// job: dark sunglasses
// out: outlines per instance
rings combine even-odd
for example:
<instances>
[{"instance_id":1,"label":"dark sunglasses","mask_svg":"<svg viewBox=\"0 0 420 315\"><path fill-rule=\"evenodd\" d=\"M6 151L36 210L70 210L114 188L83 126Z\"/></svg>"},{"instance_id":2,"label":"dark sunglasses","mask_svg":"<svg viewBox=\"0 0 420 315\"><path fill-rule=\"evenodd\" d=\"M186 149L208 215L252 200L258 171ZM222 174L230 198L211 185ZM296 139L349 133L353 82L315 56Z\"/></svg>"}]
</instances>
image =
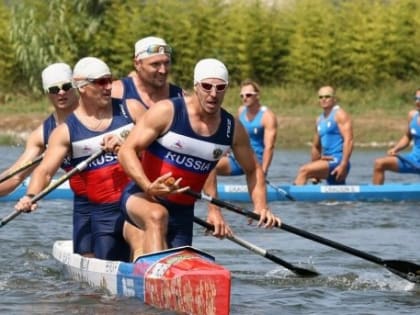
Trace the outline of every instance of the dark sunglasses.
<instances>
[{"instance_id":1,"label":"dark sunglasses","mask_svg":"<svg viewBox=\"0 0 420 315\"><path fill-rule=\"evenodd\" d=\"M328 99L332 98L332 95L320 95L317 97L321 100L322 99Z\"/></svg>"},{"instance_id":2,"label":"dark sunglasses","mask_svg":"<svg viewBox=\"0 0 420 315\"><path fill-rule=\"evenodd\" d=\"M103 78L91 79L87 78L86 80L91 83L101 86L105 86L109 84L112 84L113 81L112 77L101 77Z\"/></svg>"},{"instance_id":3,"label":"dark sunglasses","mask_svg":"<svg viewBox=\"0 0 420 315\"><path fill-rule=\"evenodd\" d=\"M420 102L420 97L415 96L414 99L416 102Z\"/></svg>"},{"instance_id":4,"label":"dark sunglasses","mask_svg":"<svg viewBox=\"0 0 420 315\"><path fill-rule=\"evenodd\" d=\"M47 92L50 94L58 94L62 89L65 93L66 92L73 88L73 84L70 82L66 83L62 83L64 84L48 87Z\"/></svg>"},{"instance_id":5,"label":"dark sunglasses","mask_svg":"<svg viewBox=\"0 0 420 315\"><path fill-rule=\"evenodd\" d=\"M203 82L199 82L199 84L203 90L207 92L211 92L213 88L213 86L216 90L216 92L223 92L226 88L228 84L226 83L218 84L214 84Z\"/></svg>"},{"instance_id":6,"label":"dark sunglasses","mask_svg":"<svg viewBox=\"0 0 420 315\"><path fill-rule=\"evenodd\" d=\"M240 94L240 98L248 98L257 94L257 92L247 92L249 93Z\"/></svg>"}]
</instances>

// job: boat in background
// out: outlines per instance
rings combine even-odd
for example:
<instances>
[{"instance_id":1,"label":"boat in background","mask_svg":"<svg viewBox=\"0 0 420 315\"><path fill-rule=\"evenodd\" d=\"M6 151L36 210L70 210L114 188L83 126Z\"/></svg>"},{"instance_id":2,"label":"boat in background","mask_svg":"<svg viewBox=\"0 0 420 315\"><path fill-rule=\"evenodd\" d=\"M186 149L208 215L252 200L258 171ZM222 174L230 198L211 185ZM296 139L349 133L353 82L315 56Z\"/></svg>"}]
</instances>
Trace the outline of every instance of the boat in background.
<instances>
[{"instance_id":1,"label":"boat in background","mask_svg":"<svg viewBox=\"0 0 420 315\"><path fill-rule=\"evenodd\" d=\"M150 254L139 257L135 263L128 263L116 261L109 261L93 258L88 258L73 253L72 241L55 241L53 248L53 257L63 264L64 268L73 279L86 282L93 286L102 288L111 294L137 298L149 305L162 309L189 314L216 315L229 315L230 305L231 274L228 270L214 262L214 257L204 252L189 246L176 248Z\"/></svg>"},{"instance_id":2,"label":"boat in background","mask_svg":"<svg viewBox=\"0 0 420 315\"><path fill-rule=\"evenodd\" d=\"M420 201L420 183L387 183L383 185L362 184L358 185L310 185L298 186L287 184L270 184L267 184L267 200L271 202L276 201L293 201L316 202L354 201L365 202L392 202L415 201ZM246 184L236 184L218 183L218 198L228 201L235 202L251 202ZM46 200L57 199L71 200L74 197L67 181L42 198ZM9 195L0 197L0 201L18 201L26 192L28 181L26 181Z\"/></svg>"}]
</instances>

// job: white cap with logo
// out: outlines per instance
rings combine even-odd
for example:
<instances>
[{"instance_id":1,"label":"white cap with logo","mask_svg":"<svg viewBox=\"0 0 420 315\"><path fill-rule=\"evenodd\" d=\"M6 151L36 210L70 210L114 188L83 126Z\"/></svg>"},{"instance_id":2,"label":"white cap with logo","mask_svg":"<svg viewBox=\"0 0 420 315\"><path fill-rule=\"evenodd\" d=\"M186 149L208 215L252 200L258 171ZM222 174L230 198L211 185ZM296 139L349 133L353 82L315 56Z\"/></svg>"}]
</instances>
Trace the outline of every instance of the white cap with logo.
<instances>
[{"instance_id":1,"label":"white cap with logo","mask_svg":"<svg viewBox=\"0 0 420 315\"><path fill-rule=\"evenodd\" d=\"M56 85L65 83L72 82L72 71L70 66L64 63L55 63L46 67L42 72L42 83L44 91L48 91L48 88Z\"/></svg>"},{"instance_id":2,"label":"white cap with logo","mask_svg":"<svg viewBox=\"0 0 420 315\"><path fill-rule=\"evenodd\" d=\"M166 54L170 55L172 51L170 47L162 38L150 36L141 39L135 43L135 52L134 54L136 59L143 59L157 55L162 54Z\"/></svg>"},{"instance_id":3,"label":"white cap with logo","mask_svg":"<svg viewBox=\"0 0 420 315\"><path fill-rule=\"evenodd\" d=\"M208 59L203 59L198 62L195 67L194 72L194 85L201 81L205 79L212 78L220 79L228 83L228 71L225 65L220 61L216 59L212 58L206 58Z\"/></svg>"},{"instance_id":4,"label":"white cap with logo","mask_svg":"<svg viewBox=\"0 0 420 315\"><path fill-rule=\"evenodd\" d=\"M111 75L110 69L106 63L99 59L94 57L84 57L77 62L74 68L73 73L73 79L76 86L79 87L83 86L89 83L88 79L96 79L107 75Z\"/></svg>"}]
</instances>

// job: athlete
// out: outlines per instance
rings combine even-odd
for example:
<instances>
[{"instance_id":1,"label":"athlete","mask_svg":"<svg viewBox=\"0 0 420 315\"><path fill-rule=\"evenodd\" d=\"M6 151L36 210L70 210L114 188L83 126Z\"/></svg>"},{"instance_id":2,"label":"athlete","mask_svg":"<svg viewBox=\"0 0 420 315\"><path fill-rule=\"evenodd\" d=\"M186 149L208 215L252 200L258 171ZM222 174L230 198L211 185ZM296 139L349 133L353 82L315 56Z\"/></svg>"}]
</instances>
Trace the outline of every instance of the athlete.
<instances>
[{"instance_id":1,"label":"athlete","mask_svg":"<svg viewBox=\"0 0 420 315\"><path fill-rule=\"evenodd\" d=\"M74 242L90 240L91 251L96 258L115 260L129 260L129 249L122 236L122 230L124 221L119 208L119 202L121 194L129 179L118 163L116 153L124 138L131 129L134 123L141 113L137 106L128 106L120 100L111 98L112 75L109 67L102 61L93 57L86 57L78 61L74 68L73 75L73 80L80 94L79 106L67 119L65 123L57 127L52 134L43 160L34 172L27 190L27 196L22 198L14 207L20 211L31 211L36 208L36 204L32 204L29 197L38 193L47 186L60 165L65 158L69 159L69 163L74 166L100 150L104 150L104 154L99 157L87 166L79 175L83 182L70 180L70 185L75 194L85 194L90 206L86 212L75 214L75 229ZM85 244L76 244L75 247L85 247Z\"/></svg>"},{"instance_id":2,"label":"athlete","mask_svg":"<svg viewBox=\"0 0 420 315\"><path fill-rule=\"evenodd\" d=\"M267 174L274 154L277 131L277 119L274 113L268 108L260 103L260 88L256 82L250 80L246 80L241 83L241 89L240 96L243 102L238 111L238 116L240 121L245 128L249 136L251 145L262 168L264 174ZM216 167L217 174L229 176L232 175L243 175L244 173L235 158L233 154L229 154L221 158Z\"/></svg>"},{"instance_id":3,"label":"athlete","mask_svg":"<svg viewBox=\"0 0 420 315\"><path fill-rule=\"evenodd\" d=\"M353 139L352 122L349 116L336 102L335 90L330 86L324 86L319 89L318 94L320 105L324 112L317 118L315 135L313 140L311 153L312 161L300 167L297 176L294 181L295 185L305 185L308 179L314 178L318 180L322 179L326 179L328 184L333 185L344 184L350 169L350 159L353 148Z\"/></svg>"},{"instance_id":4,"label":"athlete","mask_svg":"<svg viewBox=\"0 0 420 315\"><path fill-rule=\"evenodd\" d=\"M231 146L246 175L249 188L254 204L255 211L261 215L259 226L272 227L281 221L267 208L264 175L261 168L256 161L247 157L253 154L244 128L227 112L221 107L228 84L228 72L224 64L215 59L203 59L196 64L194 72L194 92L190 96L161 101L147 111L133 129L119 151L118 157L123 168L134 181L127 186L122 198L122 208L126 219L144 232L143 243L140 252L145 253L191 244L192 237L194 198L182 193L189 187L196 191L203 191L214 196L216 192L214 180L206 180L218 161ZM209 211L207 220L216 227L214 234L221 237L232 234L231 230L217 207L211 207ZM138 158L140 152L143 152L141 163Z\"/></svg>"},{"instance_id":5,"label":"athlete","mask_svg":"<svg viewBox=\"0 0 420 315\"><path fill-rule=\"evenodd\" d=\"M392 148L387 152L388 156L379 158L375 160L372 182L373 184L382 185L385 180L385 171L391 171L401 173L420 173L420 119L419 115L420 107L420 89L417 88L414 99L416 108L408 112L408 122L406 132L393 148ZM411 152L409 153L399 155L398 153L410 145L411 141L413 141L413 147Z\"/></svg>"},{"instance_id":6,"label":"athlete","mask_svg":"<svg viewBox=\"0 0 420 315\"><path fill-rule=\"evenodd\" d=\"M68 115L77 107L78 101L78 96L72 84L72 71L70 66L64 63L55 63L46 67L42 72L42 83L43 89L47 95L50 102L53 106L54 110L43 122L43 123L34 130L29 136L26 142L25 149L21 156L17 159L15 163L2 173L1 176L5 176L22 165L33 160L45 151L49 136L54 128L63 122ZM0 183L0 197L10 193L28 177L36 165L18 173L4 182Z\"/></svg>"},{"instance_id":7,"label":"athlete","mask_svg":"<svg viewBox=\"0 0 420 315\"><path fill-rule=\"evenodd\" d=\"M132 102L138 104L145 111L158 101L171 97L182 96L183 92L181 88L167 82L171 67L171 59L172 49L162 38L150 36L141 39L135 43L133 60L134 70L128 76L113 82L112 89L112 97L126 100L128 103Z\"/></svg>"}]
</instances>

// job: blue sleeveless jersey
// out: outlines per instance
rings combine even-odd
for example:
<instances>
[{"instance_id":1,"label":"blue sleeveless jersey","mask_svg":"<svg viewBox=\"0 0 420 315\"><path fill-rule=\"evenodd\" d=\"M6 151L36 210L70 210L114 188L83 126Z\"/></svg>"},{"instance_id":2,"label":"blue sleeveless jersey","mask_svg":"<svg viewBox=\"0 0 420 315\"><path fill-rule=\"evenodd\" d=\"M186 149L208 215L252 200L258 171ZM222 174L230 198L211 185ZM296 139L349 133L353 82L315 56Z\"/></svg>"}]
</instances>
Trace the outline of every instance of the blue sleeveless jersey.
<instances>
[{"instance_id":1,"label":"blue sleeveless jersey","mask_svg":"<svg viewBox=\"0 0 420 315\"><path fill-rule=\"evenodd\" d=\"M342 155L343 149L343 145L344 141L337 124L334 118L339 107L337 104L326 118L322 113L318 118L317 125L317 129L321 142L322 150L322 154L326 156L333 156L338 157L340 160Z\"/></svg>"},{"instance_id":2,"label":"blue sleeveless jersey","mask_svg":"<svg viewBox=\"0 0 420 315\"><path fill-rule=\"evenodd\" d=\"M70 179L71 188L77 193L81 190L86 189L86 194L90 202L99 203L110 203L118 201L122 191L129 180L124 171L119 164L115 153L107 152L102 155L88 165L80 174L84 184L79 187L76 182L74 186ZM133 121L124 102L118 99L112 99L113 115L112 121L109 127L103 131L93 131L84 126L73 112L66 120L70 134L72 153L70 161L71 165L75 166L97 151L101 150L101 143L105 135L113 134L124 138L133 127ZM102 189L97 189L99 185Z\"/></svg>"},{"instance_id":3,"label":"blue sleeveless jersey","mask_svg":"<svg viewBox=\"0 0 420 315\"><path fill-rule=\"evenodd\" d=\"M123 84L124 88L123 95L122 99L126 100L127 99L133 99L137 100L147 109L150 107L143 101L136 88L132 77L123 77L121 80ZM181 88L170 83L169 88L169 98L180 97L184 94Z\"/></svg>"},{"instance_id":4,"label":"blue sleeveless jersey","mask_svg":"<svg viewBox=\"0 0 420 315\"><path fill-rule=\"evenodd\" d=\"M267 108L266 106L262 106L259 110L257 114L252 121L249 121L246 116L249 108L245 108L240 115L239 119L245 128L249 136L251 146L256 154L259 162L261 163L265 146L264 145L264 128L262 124L262 118Z\"/></svg>"},{"instance_id":5,"label":"blue sleeveless jersey","mask_svg":"<svg viewBox=\"0 0 420 315\"><path fill-rule=\"evenodd\" d=\"M210 172L215 166L220 158L228 151L232 143L234 131L234 117L223 109L221 111L221 122L216 132L210 136L202 136L195 133L191 126L184 98L175 98L171 99L174 107L174 116L171 126L168 131L153 142L146 150L142 158L142 162L145 173L151 182L158 177L168 172L172 172L175 178L183 177L181 184L184 186L190 186L192 190L201 191L202 187ZM169 201L179 204L189 205L194 204L195 199L183 194L174 194L167 197Z\"/></svg>"},{"instance_id":6,"label":"blue sleeveless jersey","mask_svg":"<svg viewBox=\"0 0 420 315\"><path fill-rule=\"evenodd\" d=\"M413 146L411 154L415 155L419 160L420 156L420 126L418 122L419 118L419 112L416 112L409 124L410 133L413 141Z\"/></svg>"}]
</instances>

